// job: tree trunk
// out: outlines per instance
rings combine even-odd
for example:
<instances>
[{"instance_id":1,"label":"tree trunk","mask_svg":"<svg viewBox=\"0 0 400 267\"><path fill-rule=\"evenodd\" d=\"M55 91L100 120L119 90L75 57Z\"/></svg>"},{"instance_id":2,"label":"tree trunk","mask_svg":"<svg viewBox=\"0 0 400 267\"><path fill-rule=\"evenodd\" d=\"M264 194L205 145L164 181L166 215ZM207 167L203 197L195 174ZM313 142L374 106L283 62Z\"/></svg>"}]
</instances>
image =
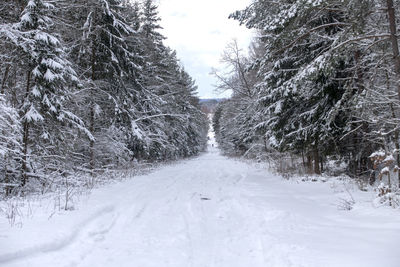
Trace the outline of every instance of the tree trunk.
<instances>
[{"instance_id":1,"label":"tree trunk","mask_svg":"<svg viewBox=\"0 0 400 267\"><path fill-rule=\"evenodd\" d=\"M25 186L28 180L28 174L27 176L28 170L27 163L29 139L29 124L26 120L23 125L23 150L22 169L22 186Z\"/></svg>"},{"instance_id":2,"label":"tree trunk","mask_svg":"<svg viewBox=\"0 0 400 267\"><path fill-rule=\"evenodd\" d=\"M364 75L363 71L360 67L360 58L362 55L360 50L356 50L354 53L354 57L356 64L356 72L355 70L356 76L356 86L358 90L358 93L362 93L364 91L364 87L363 80Z\"/></svg>"},{"instance_id":3,"label":"tree trunk","mask_svg":"<svg viewBox=\"0 0 400 267\"><path fill-rule=\"evenodd\" d=\"M307 154L307 170L309 174L312 174L313 171L312 168L313 170L312 165L312 154L313 153L309 152Z\"/></svg>"},{"instance_id":4,"label":"tree trunk","mask_svg":"<svg viewBox=\"0 0 400 267\"><path fill-rule=\"evenodd\" d=\"M398 129L394 131L394 140L396 151L396 164L399 168L400 166L400 152L399 135L399 131ZM390 106L392 114L393 119L396 119L396 115L395 110L392 103L390 103ZM397 171L398 176L399 186L400 188L400 170ZM388 84L389 84L389 81L388 76L387 74ZM389 85L387 86L389 87Z\"/></svg>"},{"instance_id":5,"label":"tree trunk","mask_svg":"<svg viewBox=\"0 0 400 267\"><path fill-rule=\"evenodd\" d=\"M313 152L314 154L314 173L319 175L320 173L321 175L319 160L319 153L318 148L315 148Z\"/></svg>"},{"instance_id":6,"label":"tree trunk","mask_svg":"<svg viewBox=\"0 0 400 267\"><path fill-rule=\"evenodd\" d=\"M6 65L8 66L6 67L2 82L1 87L0 94L4 94L5 92L5 84L8 77L8 74L10 69L10 65Z\"/></svg>"},{"instance_id":7,"label":"tree trunk","mask_svg":"<svg viewBox=\"0 0 400 267\"><path fill-rule=\"evenodd\" d=\"M4 169L4 183L9 184L10 182L9 176L8 173L8 169L7 167L10 163L9 156L8 158L6 154L4 157L5 166ZM8 196L10 192L8 191L10 191L10 187L8 185L4 187L5 191L5 196Z\"/></svg>"},{"instance_id":8,"label":"tree trunk","mask_svg":"<svg viewBox=\"0 0 400 267\"><path fill-rule=\"evenodd\" d=\"M93 98L94 94L93 93L94 87L91 91L91 97L90 118L90 124L89 129L92 134L94 134L95 128L95 106ZM92 82L92 86L95 86L94 82L96 78L95 71L96 57L96 53L95 40L92 40L92 48L91 69L92 72L91 75ZM94 146L95 144L93 139L91 139L90 142L90 165L91 175L94 176L95 163L95 159Z\"/></svg>"},{"instance_id":9,"label":"tree trunk","mask_svg":"<svg viewBox=\"0 0 400 267\"><path fill-rule=\"evenodd\" d=\"M400 63L399 50L397 36L396 22L395 11L393 5L393 0L387 0L387 6L388 16L390 31L390 40L392 45L392 49L393 55L395 71L397 76L400 77ZM398 96L400 100L400 85L398 85Z\"/></svg>"},{"instance_id":10,"label":"tree trunk","mask_svg":"<svg viewBox=\"0 0 400 267\"><path fill-rule=\"evenodd\" d=\"M323 157L321 155L320 160L320 172L323 173L324 169Z\"/></svg>"},{"instance_id":11,"label":"tree trunk","mask_svg":"<svg viewBox=\"0 0 400 267\"><path fill-rule=\"evenodd\" d=\"M266 137L266 136L263 137L264 145L265 152L268 152L268 141Z\"/></svg>"},{"instance_id":12,"label":"tree trunk","mask_svg":"<svg viewBox=\"0 0 400 267\"><path fill-rule=\"evenodd\" d=\"M94 176L95 163L94 146L95 144L93 139L91 139L90 142L90 165L91 175ZM92 134L94 133L95 114L94 109L93 103L90 109L90 125L89 129Z\"/></svg>"},{"instance_id":13,"label":"tree trunk","mask_svg":"<svg viewBox=\"0 0 400 267\"><path fill-rule=\"evenodd\" d=\"M24 120L23 125L23 145L22 172L22 186L25 186L28 180L28 174L27 176L28 171L28 167L27 163L28 157L29 135L29 131L30 125L28 121ZM31 79L31 71L29 71L27 75L27 77L26 98L30 97L29 96L30 87Z\"/></svg>"},{"instance_id":14,"label":"tree trunk","mask_svg":"<svg viewBox=\"0 0 400 267\"><path fill-rule=\"evenodd\" d=\"M399 133L397 130L395 134L395 138L396 140L395 145L397 152L396 161L397 167L399 167L400 169L400 152L399 137ZM400 170L397 170L398 180L398 185L400 189Z\"/></svg>"},{"instance_id":15,"label":"tree trunk","mask_svg":"<svg viewBox=\"0 0 400 267\"><path fill-rule=\"evenodd\" d=\"M313 149L314 159L314 173L319 175L320 173L321 175L320 166L319 160L320 162L318 147L318 137L316 137L315 142L314 151Z\"/></svg>"},{"instance_id":16,"label":"tree trunk","mask_svg":"<svg viewBox=\"0 0 400 267\"><path fill-rule=\"evenodd\" d=\"M399 84L400 76L400 55L399 51L397 35L396 20L395 10L393 4L393 0L387 0L387 8L390 32L390 38L392 46L393 57L394 63L394 68L397 78L397 87L398 97L400 101L400 82ZM397 133L396 144L396 148L400 147L399 146L398 134ZM400 174L399 172L398 180L399 188L400 186ZM397 161L400 161L399 157L398 157Z\"/></svg>"}]
</instances>

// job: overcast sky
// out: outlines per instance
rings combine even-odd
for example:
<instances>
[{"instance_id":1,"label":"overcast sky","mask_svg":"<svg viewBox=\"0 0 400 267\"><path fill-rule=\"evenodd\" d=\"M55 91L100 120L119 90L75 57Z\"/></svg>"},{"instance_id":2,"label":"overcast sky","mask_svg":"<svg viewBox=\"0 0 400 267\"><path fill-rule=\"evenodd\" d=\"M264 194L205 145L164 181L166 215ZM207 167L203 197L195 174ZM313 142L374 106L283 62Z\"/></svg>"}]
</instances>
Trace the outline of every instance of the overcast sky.
<instances>
[{"instance_id":1,"label":"overcast sky","mask_svg":"<svg viewBox=\"0 0 400 267\"><path fill-rule=\"evenodd\" d=\"M250 0L159 0L159 10L162 21L160 25L164 28L161 32L167 37L166 44L177 51L178 55L185 68L191 76L195 79L199 89L199 97L204 98L224 97L228 95L227 93L220 95L214 92L213 85L217 82L210 74L212 67L218 67L220 56L229 41L236 38L242 48L247 48L251 38L252 32L243 26L239 26L238 22L228 18L229 14L237 10L243 9L249 4Z\"/></svg>"}]
</instances>

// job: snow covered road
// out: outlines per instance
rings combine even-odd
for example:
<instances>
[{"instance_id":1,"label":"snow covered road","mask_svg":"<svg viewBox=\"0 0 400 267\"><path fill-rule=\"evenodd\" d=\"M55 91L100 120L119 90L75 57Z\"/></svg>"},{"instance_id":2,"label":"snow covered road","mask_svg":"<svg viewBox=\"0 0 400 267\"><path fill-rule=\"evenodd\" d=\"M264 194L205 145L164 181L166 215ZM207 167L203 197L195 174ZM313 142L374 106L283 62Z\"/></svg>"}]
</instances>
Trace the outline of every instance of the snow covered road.
<instances>
[{"instance_id":1,"label":"snow covered road","mask_svg":"<svg viewBox=\"0 0 400 267\"><path fill-rule=\"evenodd\" d=\"M0 225L0 266L25 267L65 266L94 267L104 266L111 267L283 267L289 266L318 267L400 267L400 217L398 211L387 209L375 209L370 207L371 193L354 192L354 196L359 203L350 211L338 210L338 189L327 183L299 183L288 181L250 165L221 156L216 149L210 148L209 152L197 158L163 168L149 175L140 176L122 183L95 190L87 201L81 204L76 211L54 216L51 220L39 216L25 222L23 228L6 229L5 225Z\"/></svg>"}]
</instances>

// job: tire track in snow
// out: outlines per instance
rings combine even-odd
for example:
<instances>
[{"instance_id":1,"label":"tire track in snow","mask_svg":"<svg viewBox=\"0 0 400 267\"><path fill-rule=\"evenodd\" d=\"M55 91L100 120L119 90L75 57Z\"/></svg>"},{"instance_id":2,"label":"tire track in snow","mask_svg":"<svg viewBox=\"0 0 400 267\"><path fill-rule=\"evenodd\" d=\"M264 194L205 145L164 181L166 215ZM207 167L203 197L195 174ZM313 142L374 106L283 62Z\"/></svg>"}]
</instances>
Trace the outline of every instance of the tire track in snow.
<instances>
[{"instance_id":1,"label":"tire track in snow","mask_svg":"<svg viewBox=\"0 0 400 267\"><path fill-rule=\"evenodd\" d=\"M34 246L10 253L0 255L0 264L8 263L16 260L20 260L31 257L41 253L46 253L58 251L63 249L67 247L76 241L81 234L85 231L86 227L95 221L100 219L104 216L111 213L115 210L114 206L106 206L97 211L80 223L76 225L72 231L68 235L52 241L50 242ZM93 236L97 233L93 232Z\"/></svg>"}]
</instances>

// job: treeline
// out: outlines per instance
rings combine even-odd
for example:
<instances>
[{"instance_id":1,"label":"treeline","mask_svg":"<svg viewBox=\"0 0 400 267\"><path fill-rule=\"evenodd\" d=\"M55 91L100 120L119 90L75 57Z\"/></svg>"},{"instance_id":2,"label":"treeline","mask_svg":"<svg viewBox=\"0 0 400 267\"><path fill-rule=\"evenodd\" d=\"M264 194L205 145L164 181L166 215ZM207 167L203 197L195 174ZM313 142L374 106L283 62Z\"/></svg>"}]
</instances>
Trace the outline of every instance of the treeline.
<instances>
[{"instance_id":1,"label":"treeline","mask_svg":"<svg viewBox=\"0 0 400 267\"><path fill-rule=\"evenodd\" d=\"M174 51L163 44L164 37L159 33L160 28L157 7L152 0L140 2L116 0L2 0L0 4L0 185L8 192L14 188L27 190L53 182L56 176L67 177L77 171L94 175L105 169L131 165L137 161L160 161L195 155L205 148L208 124L206 116L201 112L194 82L180 64Z\"/></svg>"},{"instance_id":2,"label":"treeline","mask_svg":"<svg viewBox=\"0 0 400 267\"><path fill-rule=\"evenodd\" d=\"M214 72L220 81L219 89L234 91L231 99L221 104L214 117L214 126L220 146L228 154L255 156L273 151L284 152L297 157L306 171L319 174L324 171L325 164L333 160L347 163L347 173L356 177L368 177L374 167L382 171L381 176L397 170L399 163L400 75L400 63L397 26L400 18L400 3L389 0L282 0L276 1L254 0L246 9L233 13L230 17L258 32L248 54L244 54L234 41L223 54L223 61L230 67L228 72ZM376 175L371 175L371 183ZM371 156L374 151L381 151Z\"/></svg>"}]
</instances>

